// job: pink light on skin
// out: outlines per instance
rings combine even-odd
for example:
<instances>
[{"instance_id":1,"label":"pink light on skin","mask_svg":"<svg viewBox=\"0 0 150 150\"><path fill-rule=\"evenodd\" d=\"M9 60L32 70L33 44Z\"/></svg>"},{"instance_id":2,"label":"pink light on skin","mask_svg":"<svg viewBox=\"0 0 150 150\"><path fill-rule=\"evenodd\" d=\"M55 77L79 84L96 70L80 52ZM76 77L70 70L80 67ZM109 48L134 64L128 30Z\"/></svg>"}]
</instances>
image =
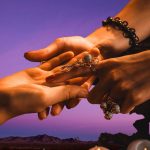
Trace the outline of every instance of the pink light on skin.
<instances>
[{"instance_id":1,"label":"pink light on skin","mask_svg":"<svg viewBox=\"0 0 150 150\"><path fill-rule=\"evenodd\" d=\"M52 2L47 0L43 1L36 0L24 1L15 0L13 1L2 1L0 7L0 16L1 20L0 33L0 53L1 51L0 60L0 78L20 70L38 65L40 63L35 63L29 62L23 58L23 53L32 49L38 49L46 46L59 37L77 35L86 36L101 25L101 21L111 15L115 15L128 1L127 0L114 2L114 1L99 0L91 1L83 1L79 0L73 1L68 0L62 1L54 1ZM91 139L96 140L101 132L107 132L114 133L121 132L131 134L136 131L135 130L132 125L135 120L142 118L142 117L134 114L130 115L115 115L111 121L107 121L103 118L103 114L98 105L91 105L86 100L82 100L81 104L75 108L70 110L65 109L60 116L56 117L49 116L45 121L39 121L36 114L24 115L13 119L0 126L0 136L8 136L12 135L25 136L41 134L47 134L64 138L78 136L82 139L88 140Z\"/></svg>"}]
</instances>

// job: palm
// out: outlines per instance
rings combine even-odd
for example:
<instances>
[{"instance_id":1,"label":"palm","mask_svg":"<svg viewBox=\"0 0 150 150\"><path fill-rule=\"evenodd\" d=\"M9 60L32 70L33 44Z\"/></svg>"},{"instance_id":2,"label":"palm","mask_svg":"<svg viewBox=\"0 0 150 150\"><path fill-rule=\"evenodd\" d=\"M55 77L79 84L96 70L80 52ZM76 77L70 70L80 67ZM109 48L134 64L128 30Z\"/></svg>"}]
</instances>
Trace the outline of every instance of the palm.
<instances>
[{"instance_id":1,"label":"palm","mask_svg":"<svg viewBox=\"0 0 150 150\"><path fill-rule=\"evenodd\" d=\"M47 77L55 71L53 70L57 70L56 68L50 71L46 71L48 70L44 67L40 68L40 66L38 67L32 68L25 70L24 71L24 76L21 76L20 79L22 80L21 82L33 83L40 84L44 84L45 82L45 78ZM93 46L94 45L85 39L81 37L77 37L79 36L75 37L71 37L69 41L67 42L69 43L65 43L66 39L62 40L56 40L58 44L63 45L64 45L68 44L70 47L69 49L74 52L75 56L76 55L84 51L88 51L88 50L92 49ZM42 55L36 54L36 55L40 56L44 56ZM60 41L63 41L64 43L60 43ZM50 46L47 47L50 48L51 48L51 44ZM66 46L66 50L68 49ZM52 52L54 51L50 51L48 52ZM56 46L59 47L61 46ZM61 61L63 61L62 59ZM17 77L19 78L19 76Z\"/></svg>"},{"instance_id":2,"label":"palm","mask_svg":"<svg viewBox=\"0 0 150 150\"><path fill-rule=\"evenodd\" d=\"M71 51L76 55L77 55L85 51L87 51L91 50L94 46L93 44L86 39L78 36L73 36L75 37L68 37L60 38L56 40L51 44L47 47L36 51L32 51L25 54L25 56L28 60L32 61L36 61L39 62L44 60L44 61L54 57L67 51ZM64 106L64 104L57 104L52 107L51 111L53 115L55 114L59 114L62 110ZM76 106L79 102L79 99L75 100L71 100L67 105L67 107L72 107ZM91 78L91 79L87 81L89 87L92 83L92 80L94 80L94 78ZM36 80L40 78L41 79L40 76L37 77L33 79L37 79ZM38 80L39 81L43 82L42 80ZM48 70L44 68L42 68L45 70ZM41 116L40 118L42 118ZM83 82L82 83L83 85Z\"/></svg>"},{"instance_id":3,"label":"palm","mask_svg":"<svg viewBox=\"0 0 150 150\"><path fill-rule=\"evenodd\" d=\"M48 76L48 72L49 74L50 72L45 71L37 67L33 68L21 71L14 74L10 76L5 77L3 80L4 85L2 86L8 85L10 87L18 86L28 84L42 84L46 81L44 80L47 74Z\"/></svg>"},{"instance_id":4,"label":"palm","mask_svg":"<svg viewBox=\"0 0 150 150\"><path fill-rule=\"evenodd\" d=\"M25 72L25 76L23 77L26 77L25 82L37 84L42 85L45 83L45 79L49 74L50 76L50 71L45 71L39 68L40 67L34 67L36 68L31 68L24 71Z\"/></svg>"}]
</instances>

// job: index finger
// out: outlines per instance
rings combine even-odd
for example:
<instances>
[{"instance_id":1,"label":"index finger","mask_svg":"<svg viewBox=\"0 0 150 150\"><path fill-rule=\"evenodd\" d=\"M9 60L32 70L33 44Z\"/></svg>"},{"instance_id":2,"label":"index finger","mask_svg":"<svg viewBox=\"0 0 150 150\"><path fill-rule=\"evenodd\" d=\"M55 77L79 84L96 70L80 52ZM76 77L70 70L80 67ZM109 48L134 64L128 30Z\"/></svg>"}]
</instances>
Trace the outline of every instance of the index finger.
<instances>
[{"instance_id":1,"label":"index finger","mask_svg":"<svg viewBox=\"0 0 150 150\"><path fill-rule=\"evenodd\" d=\"M68 61L72 58L74 57L74 53L70 51L66 52L55 57L45 62L40 65L39 64L39 68L40 68L44 70L49 71L58 66Z\"/></svg>"},{"instance_id":2,"label":"index finger","mask_svg":"<svg viewBox=\"0 0 150 150\"><path fill-rule=\"evenodd\" d=\"M94 67L96 69L98 67L98 63L96 66L96 64L92 64L93 62L92 63L88 63L87 62L88 66L84 66L84 62L81 63L79 62L84 59L84 56L88 55L86 54L90 54L92 55L92 59L94 59L91 61L101 61L102 59L101 55L97 55L99 56L96 55L98 54L94 55L98 57L93 57L93 51L89 51L89 53L87 52L82 53L74 58L66 65L62 67L62 65L57 73L56 71L55 74L53 74L46 79L47 82L56 83L66 81L66 80L78 77L84 76L88 76L94 74L93 71ZM74 64L77 64L77 67L71 67L73 68L68 71L67 70L63 70L63 68L66 69L69 69L69 67L74 66ZM78 68L78 62L80 63L79 65L80 65ZM68 68L67 67L65 66L68 66Z\"/></svg>"}]
</instances>

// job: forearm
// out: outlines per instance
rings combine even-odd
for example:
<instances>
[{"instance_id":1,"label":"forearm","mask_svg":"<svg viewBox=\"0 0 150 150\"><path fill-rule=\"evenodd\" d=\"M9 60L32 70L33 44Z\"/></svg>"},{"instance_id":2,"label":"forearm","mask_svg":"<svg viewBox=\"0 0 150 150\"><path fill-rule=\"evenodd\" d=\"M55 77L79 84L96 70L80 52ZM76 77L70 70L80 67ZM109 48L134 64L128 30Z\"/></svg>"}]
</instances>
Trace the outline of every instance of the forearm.
<instances>
[{"instance_id":1,"label":"forearm","mask_svg":"<svg viewBox=\"0 0 150 150\"><path fill-rule=\"evenodd\" d=\"M136 33L140 40L141 41L142 41L150 35L150 1L148 0L133 0L129 2L125 8L124 6L124 8L121 12L116 15L117 16L121 18L123 20L127 20L129 22L129 26L131 26L131 27L136 29Z\"/></svg>"},{"instance_id":2,"label":"forearm","mask_svg":"<svg viewBox=\"0 0 150 150\"><path fill-rule=\"evenodd\" d=\"M133 0L129 2L116 16L122 18L120 19L124 21L126 20L131 28L135 28L136 29L136 33L140 40L141 41L142 41L150 35L150 21L149 17L150 11L150 1L148 0ZM92 42L96 46L103 50L103 46L104 48L103 54L104 52L105 54L103 55L110 55L110 57L117 55L125 51L130 47L129 44L129 39L124 37L122 31L120 31L110 27L110 28L108 31L106 27L101 27L89 35L87 37L88 40Z\"/></svg>"},{"instance_id":3,"label":"forearm","mask_svg":"<svg viewBox=\"0 0 150 150\"><path fill-rule=\"evenodd\" d=\"M7 76L3 78L0 78L0 124L2 124L11 118L15 116L16 115L12 113L11 108L12 104L12 100L14 97L13 87L14 87L27 83L29 77L28 77L26 72L25 71L21 71L19 72L18 72L14 74Z\"/></svg>"},{"instance_id":4,"label":"forearm","mask_svg":"<svg viewBox=\"0 0 150 150\"><path fill-rule=\"evenodd\" d=\"M10 115L8 110L10 101L10 94L7 92L10 91L2 88L0 88L0 124L2 124L9 119L10 119L10 116L12 115Z\"/></svg>"},{"instance_id":5,"label":"forearm","mask_svg":"<svg viewBox=\"0 0 150 150\"><path fill-rule=\"evenodd\" d=\"M0 86L4 88L6 87L6 88L10 87L9 88L16 86L23 85L21 84L26 84L29 80L30 79L26 71L27 70L23 71L17 72L16 73L9 75L3 78L0 78ZM21 81L20 79L21 76Z\"/></svg>"}]
</instances>

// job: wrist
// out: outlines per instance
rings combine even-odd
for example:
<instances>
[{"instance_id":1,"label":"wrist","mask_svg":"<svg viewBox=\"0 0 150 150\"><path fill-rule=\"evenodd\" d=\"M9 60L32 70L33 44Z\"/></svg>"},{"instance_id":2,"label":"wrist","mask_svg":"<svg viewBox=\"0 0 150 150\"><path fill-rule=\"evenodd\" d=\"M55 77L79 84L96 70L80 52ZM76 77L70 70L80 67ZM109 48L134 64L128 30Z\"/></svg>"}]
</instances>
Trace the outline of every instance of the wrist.
<instances>
[{"instance_id":1,"label":"wrist","mask_svg":"<svg viewBox=\"0 0 150 150\"><path fill-rule=\"evenodd\" d=\"M119 55L124 52L130 47L129 44L129 39L125 38L122 33L122 31L114 29L115 28L109 27L110 28L104 27L102 27L98 29L86 37L86 39L94 44L94 46L98 47L100 49L101 53L104 57L105 58L111 57L115 57L115 56Z\"/></svg>"}]
</instances>

